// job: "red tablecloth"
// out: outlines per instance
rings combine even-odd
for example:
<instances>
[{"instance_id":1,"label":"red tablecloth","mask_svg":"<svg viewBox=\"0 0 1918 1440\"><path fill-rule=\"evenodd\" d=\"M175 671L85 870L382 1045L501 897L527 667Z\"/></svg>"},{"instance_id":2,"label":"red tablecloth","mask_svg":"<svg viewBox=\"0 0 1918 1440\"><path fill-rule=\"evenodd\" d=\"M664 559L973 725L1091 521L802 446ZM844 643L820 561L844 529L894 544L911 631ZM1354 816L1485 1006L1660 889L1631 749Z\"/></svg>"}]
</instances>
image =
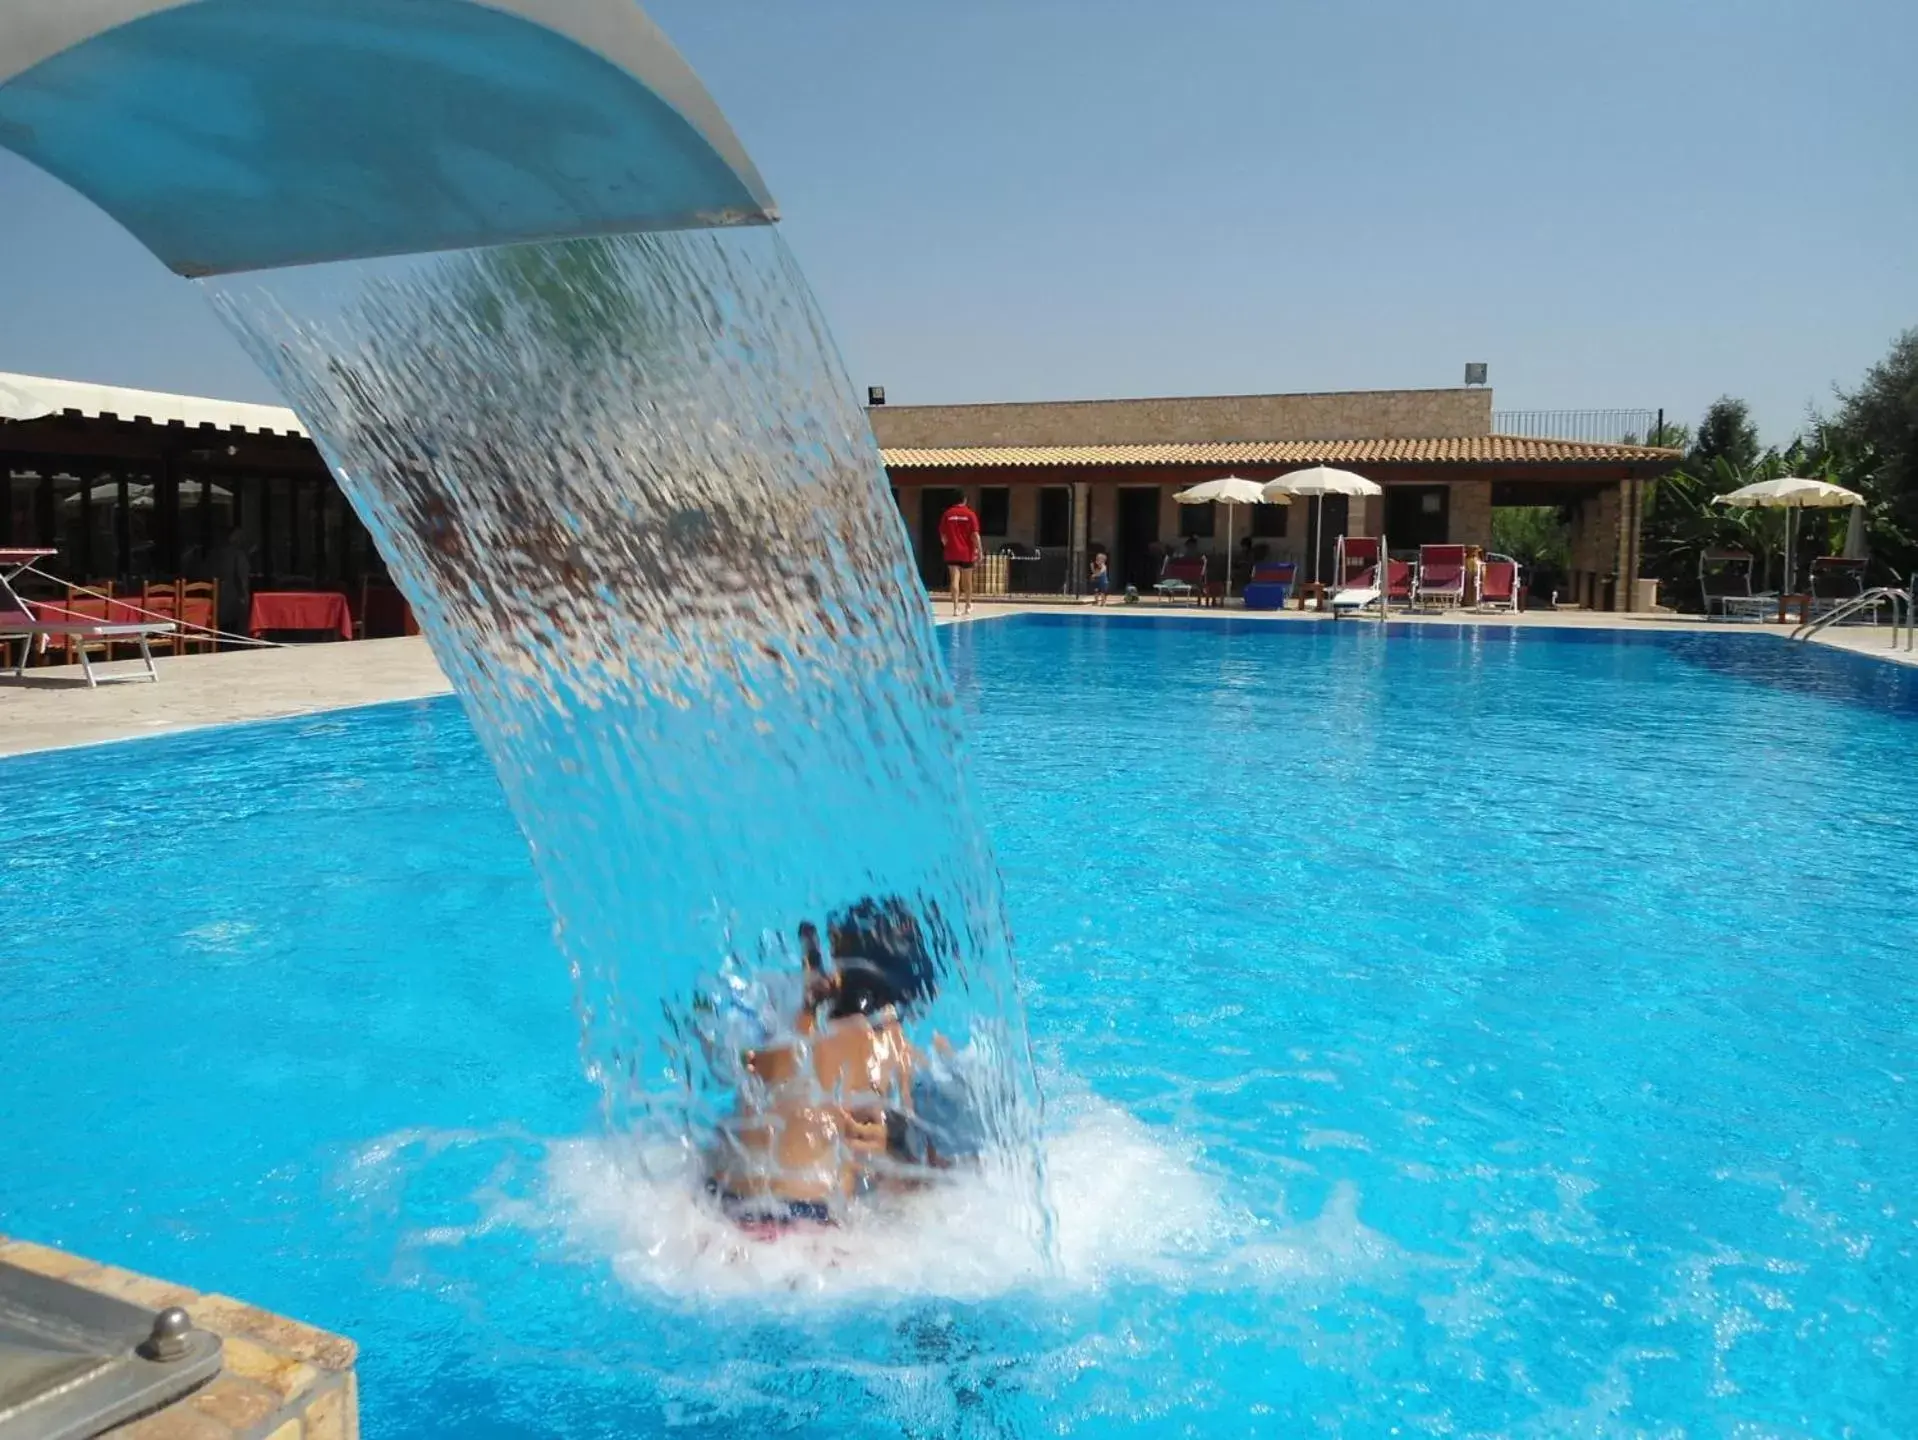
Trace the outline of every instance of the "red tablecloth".
<instances>
[{"instance_id":1,"label":"red tablecloth","mask_svg":"<svg viewBox=\"0 0 1918 1440\"><path fill-rule=\"evenodd\" d=\"M252 595L248 623L249 634L257 638L270 631L321 630L337 630L344 641L353 639L353 623L346 596L335 592L256 592Z\"/></svg>"}]
</instances>

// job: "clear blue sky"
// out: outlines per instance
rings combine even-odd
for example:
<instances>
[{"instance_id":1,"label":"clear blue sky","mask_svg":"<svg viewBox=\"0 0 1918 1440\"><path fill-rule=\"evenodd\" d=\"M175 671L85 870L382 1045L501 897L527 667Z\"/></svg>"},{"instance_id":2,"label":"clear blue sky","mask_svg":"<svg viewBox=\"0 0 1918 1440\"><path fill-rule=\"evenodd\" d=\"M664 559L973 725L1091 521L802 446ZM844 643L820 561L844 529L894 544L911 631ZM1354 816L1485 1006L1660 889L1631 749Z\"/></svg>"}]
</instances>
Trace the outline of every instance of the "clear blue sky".
<instances>
[{"instance_id":1,"label":"clear blue sky","mask_svg":"<svg viewBox=\"0 0 1918 1440\"><path fill-rule=\"evenodd\" d=\"M1769 439L1783 439L1835 383L1850 384L1918 314L1918 5L1909 0L1450 0L1178 0L653 0L649 8L715 92L783 206L787 234L821 295L857 384L884 383L896 403L1457 384L1465 360L1487 360L1501 408L1662 406L1688 422L1720 392L1749 398ZM172 278L87 203L0 151L0 368L249 399L273 397L188 283Z\"/></svg>"}]
</instances>

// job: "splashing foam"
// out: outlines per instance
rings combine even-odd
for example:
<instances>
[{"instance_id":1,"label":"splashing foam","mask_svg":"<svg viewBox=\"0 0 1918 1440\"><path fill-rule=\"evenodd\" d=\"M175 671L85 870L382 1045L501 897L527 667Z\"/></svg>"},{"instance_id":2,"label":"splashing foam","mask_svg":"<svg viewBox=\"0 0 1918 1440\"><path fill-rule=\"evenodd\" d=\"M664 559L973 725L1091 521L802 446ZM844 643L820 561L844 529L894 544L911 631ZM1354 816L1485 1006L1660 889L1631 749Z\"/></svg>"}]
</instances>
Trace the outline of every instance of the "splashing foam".
<instances>
[{"instance_id":1,"label":"splashing foam","mask_svg":"<svg viewBox=\"0 0 1918 1440\"><path fill-rule=\"evenodd\" d=\"M1109 1104L1088 1100L1073 1106L1045 1147L1054 1218L1054 1263L1049 1267L1022 1216L1029 1201L1024 1187L973 1174L916 1195L898 1197L846 1228L797 1227L766 1241L750 1238L701 1201L696 1174L664 1144L639 1157L610 1141L585 1139L557 1143L547 1158L547 1188L553 1219L576 1248L607 1257L620 1281L640 1293L699 1300L786 1295L846 1299L910 1296L973 1300L1045 1283L1092 1289L1121 1278L1182 1279L1194 1261L1229 1239L1232 1228L1216 1183L1197 1168L1192 1152Z\"/></svg>"},{"instance_id":2,"label":"splashing foam","mask_svg":"<svg viewBox=\"0 0 1918 1440\"><path fill-rule=\"evenodd\" d=\"M890 1200L843 1228L799 1227L763 1241L743 1233L707 1203L695 1165L672 1139L643 1149L617 1137L542 1139L515 1127L480 1130L405 1129L359 1146L335 1181L355 1210L402 1219L398 1272L424 1283L436 1268L429 1255L529 1238L582 1267L608 1267L619 1284L639 1298L697 1309L747 1302L756 1314L777 1307L864 1306L924 1298L979 1302L1022 1292L1094 1293L1128 1283L1191 1291L1275 1290L1323 1296L1354 1287L1374 1288L1457 1267L1460 1262L1409 1252L1362 1221L1360 1189L1349 1180L1336 1180L1316 1215L1284 1220L1282 1193L1236 1197L1203 1163L1196 1145L1054 1077L1044 1155L1053 1220L1051 1261L1023 1218L1028 1193L1016 1177L964 1174L936 1190Z\"/></svg>"}]
</instances>

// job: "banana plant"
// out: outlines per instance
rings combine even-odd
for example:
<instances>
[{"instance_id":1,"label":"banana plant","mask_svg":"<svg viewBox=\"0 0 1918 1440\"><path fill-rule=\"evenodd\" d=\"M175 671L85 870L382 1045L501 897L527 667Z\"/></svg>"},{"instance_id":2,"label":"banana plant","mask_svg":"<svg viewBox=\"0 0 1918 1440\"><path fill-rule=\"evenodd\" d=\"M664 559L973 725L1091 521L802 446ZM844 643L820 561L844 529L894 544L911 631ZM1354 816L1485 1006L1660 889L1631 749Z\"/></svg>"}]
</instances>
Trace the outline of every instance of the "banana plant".
<instances>
[{"instance_id":1,"label":"banana plant","mask_svg":"<svg viewBox=\"0 0 1918 1440\"><path fill-rule=\"evenodd\" d=\"M1803 474L1851 489L1865 497L1865 526L1868 553L1883 563L1885 577L1894 579L1906 573L1899 563L1918 554L1918 508L1902 501L1892 482L1891 468L1869 442L1858 440L1836 426L1820 422L1806 444ZM1842 545L1843 524L1828 542ZM1849 524L1849 512L1845 512L1844 523Z\"/></svg>"},{"instance_id":2,"label":"banana plant","mask_svg":"<svg viewBox=\"0 0 1918 1440\"><path fill-rule=\"evenodd\" d=\"M1659 479L1646 509L1642 543L1643 569L1675 593L1686 593L1699 586L1700 556L1711 549L1748 550L1759 560L1760 575L1769 580L1774 558L1783 552L1784 511L1721 505L1715 498L1751 483L1792 474L1792 452L1773 449L1743 468L1721 456L1707 462L1693 461Z\"/></svg>"}]
</instances>

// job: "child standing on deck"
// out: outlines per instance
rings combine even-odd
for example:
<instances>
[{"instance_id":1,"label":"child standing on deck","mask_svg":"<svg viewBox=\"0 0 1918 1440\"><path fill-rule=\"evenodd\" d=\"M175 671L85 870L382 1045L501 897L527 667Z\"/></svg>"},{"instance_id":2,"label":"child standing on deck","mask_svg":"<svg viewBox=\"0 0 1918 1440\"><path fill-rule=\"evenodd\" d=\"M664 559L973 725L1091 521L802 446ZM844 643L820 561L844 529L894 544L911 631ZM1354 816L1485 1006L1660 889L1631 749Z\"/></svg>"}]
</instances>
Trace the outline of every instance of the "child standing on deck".
<instances>
[{"instance_id":1,"label":"child standing on deck","mask_svg":"<svg viewBox=\"0 0 1918 1440\"><path fill-rule=\"evenodd\" d=\"M1110 590L1110 580L1107 553L1101 550L1094 552L1091 564L1090 585L1096 607L1106 605Z\"/></svg>"}]
</instances>

